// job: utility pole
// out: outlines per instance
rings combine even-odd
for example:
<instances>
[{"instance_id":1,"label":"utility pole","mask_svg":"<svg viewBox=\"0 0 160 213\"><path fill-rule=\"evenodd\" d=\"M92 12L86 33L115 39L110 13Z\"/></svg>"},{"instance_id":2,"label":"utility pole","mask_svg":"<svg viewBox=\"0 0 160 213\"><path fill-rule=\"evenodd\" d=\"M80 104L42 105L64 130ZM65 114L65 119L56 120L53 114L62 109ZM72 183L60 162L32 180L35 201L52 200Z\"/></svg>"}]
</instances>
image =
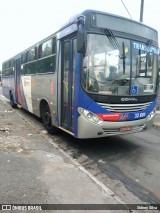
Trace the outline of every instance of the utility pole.
<instances>
[{"instance_id":1,"label":"utility pole","mask_svg":"<svg viewBox=\"0 0 160 213\"><path fill-rule=\"evenodd\" d=\"M144 4L144 0L141 0L141 4L140 13L140 22L143 22L143 16Z\"/></svg>"}]
</instances>

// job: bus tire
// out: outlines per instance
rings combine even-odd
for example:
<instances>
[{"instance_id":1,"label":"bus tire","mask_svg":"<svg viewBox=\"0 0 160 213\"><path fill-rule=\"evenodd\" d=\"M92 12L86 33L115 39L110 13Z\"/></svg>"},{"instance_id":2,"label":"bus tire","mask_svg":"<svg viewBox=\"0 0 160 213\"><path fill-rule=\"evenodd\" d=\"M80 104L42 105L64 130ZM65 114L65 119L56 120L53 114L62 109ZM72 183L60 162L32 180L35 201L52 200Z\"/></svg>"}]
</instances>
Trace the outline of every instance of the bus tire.
<instances>
[{"instance_id":1,"label":"bus tire","mask_svg":"<svg viewBox=\"0 0 160 213\"><path fill-rule=\"evenodd\" d=\"M12 108L16 108L17 106L17 104L15 104L12 92L10 94L10 103Z\"/></svg>"},{"instance_id":2,"label":"bus tire","mask_svg":"<svg viewBox=\"0 0 160 213\"><path fill-rule=\"evenodd\" d=\"M53 134L57 133L57 128L56 127L52 125L51 119L51 115L49 106L47 104L44 108L42 115L42 121L44 125L45 128L49 134Z\"/></svg>"}]
</instances>

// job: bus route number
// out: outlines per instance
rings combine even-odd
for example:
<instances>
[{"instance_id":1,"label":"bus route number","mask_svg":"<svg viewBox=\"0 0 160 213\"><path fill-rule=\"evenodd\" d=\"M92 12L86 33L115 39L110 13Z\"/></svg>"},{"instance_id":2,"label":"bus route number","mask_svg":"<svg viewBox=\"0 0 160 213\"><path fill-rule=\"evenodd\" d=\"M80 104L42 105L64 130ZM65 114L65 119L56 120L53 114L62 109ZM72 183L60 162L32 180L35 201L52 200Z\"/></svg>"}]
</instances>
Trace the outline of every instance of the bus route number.
<instances>
[{"instance_id":1,"label":"bus route number","mask_svg":"<svg viewBox=\"0 0 160 213\"><path fill-rule=\"evenodd\" d=\"M146 114L147 113L135 113L135 119L140 118L144 118Z\"/></svg>"}]
</instances>

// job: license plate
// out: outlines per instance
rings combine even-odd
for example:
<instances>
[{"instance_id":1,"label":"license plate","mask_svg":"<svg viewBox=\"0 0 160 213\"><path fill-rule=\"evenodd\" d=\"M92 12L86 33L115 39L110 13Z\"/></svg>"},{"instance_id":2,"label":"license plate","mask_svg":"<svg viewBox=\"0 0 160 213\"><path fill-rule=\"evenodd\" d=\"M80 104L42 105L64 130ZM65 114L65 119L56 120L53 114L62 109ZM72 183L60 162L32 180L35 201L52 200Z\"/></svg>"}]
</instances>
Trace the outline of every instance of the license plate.
<instances>
[{"instance_id":1,"label":"license plate","mask_svg":"<svg viewBox=\"0 0 160 213\"><path fill-rule=\"evenodd\" d=\"M120 130L122 132L127 131L131 131L132 130L132 126L128 126L124 127L121 127Z\"/></svg>"}]
</instances>

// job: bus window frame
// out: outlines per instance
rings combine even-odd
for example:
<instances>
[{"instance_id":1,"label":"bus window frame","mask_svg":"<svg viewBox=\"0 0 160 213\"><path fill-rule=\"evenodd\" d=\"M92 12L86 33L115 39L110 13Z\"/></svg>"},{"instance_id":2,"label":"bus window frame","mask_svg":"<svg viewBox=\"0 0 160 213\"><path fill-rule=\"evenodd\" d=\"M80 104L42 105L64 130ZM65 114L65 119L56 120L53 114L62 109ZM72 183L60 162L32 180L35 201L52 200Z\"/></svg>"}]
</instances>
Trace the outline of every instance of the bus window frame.
<instances>
[{"instance_id":1,"label":"bus window frame","mask_svg":"<svg viewBox=\"0 0 160 213\"><path fill-rule=\"evenodd\" d=\"M55 74L56 70L56 55L57 43L56 36L53 37L48 39L38 45L37 56L38 56L37 59L37 66L38 66L40 61L41 61L54 56L55 58L55 64L54 71L50 72L38 72L38 67L37 70L37 75L42 75L51 74ZM52 45L51 50L52 48L52 50L51 54L48 55L43 57L42 54L42 48L43 44L47 43L48 42L51 41Z\"/></svg>"}]
</instances>

